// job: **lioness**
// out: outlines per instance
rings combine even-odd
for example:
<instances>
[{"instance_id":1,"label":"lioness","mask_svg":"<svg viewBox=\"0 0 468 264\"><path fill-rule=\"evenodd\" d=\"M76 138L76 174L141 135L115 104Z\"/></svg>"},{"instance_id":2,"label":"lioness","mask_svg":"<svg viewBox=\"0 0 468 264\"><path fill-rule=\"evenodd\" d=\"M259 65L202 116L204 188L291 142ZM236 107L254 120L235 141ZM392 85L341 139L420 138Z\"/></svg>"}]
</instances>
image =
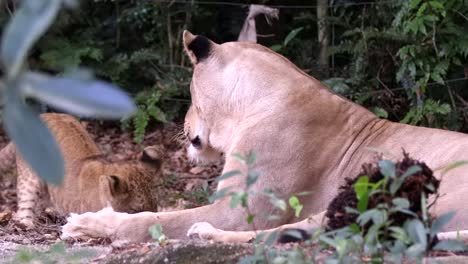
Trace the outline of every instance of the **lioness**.
<instances>
[{"instance_id":1,"label":"lioness","mask_svg":"<svg viewBox=\"0 0 468 264\"><path fill-rule=\"evenodd\" d=\"M271 228L297 221L322 212L336 193L344 178L358 173L362 163L370 160L374 154L365 148L371 147L393 151L399 153L402 147L415 158L425 161L432 169L460 160L468 160L468 135L436 129L411 126L380 119L364 108L333 93L318 81L302 71L282 56L258 44L243 42L230 42L219 45L202 36L195 36L185 30L183 37L184 48L194 66L193 78L191 83L192 109L199 120L199 129L188 129L193 148L208 146L226 155L223 173L235 170L246 172L245 166L231 155L236 154L247 155L251 150L257 154L257 160L252 169L262 174L251 189L258 194L265 189L271 189L282 197L304 191L312 191L311 195L302 198L304 206L300 219L295 218L292 210L272 222L260 217L261 213L273 214L275 209L268 199L258 195L249 197L250 212L258 216L254 221L256 228ZM251 225L246 222L246 212L242 209L231 209L227 198L202 207L174 212L126 214L108 210L71 216L63 229L62 237L107 237L113 240L142 241L149 238L148 227L155 224L161 224L166 235L170 238L184 238L192 225L198 222L208 222L191 230L190 234L197 233L206 238L220 230L210 229L211 225L225 230L242 231L251 229ZM443 195L433 209L436 214L457 210L455 218L446 226L446 230L462 230L468 228L468 205L461 199L468 191L468 167L461 167L446 173L439 189ZM218 191L229 186L235 191L245 187L245 177L232 177L218 182Z\"/></svg>"},{"instance_id":2,"label":"lioness","mask_svg":"<svg viewBox=\"0 0 468 264\"><path fill-rule=\"evenodd\" d=\"M104 208L109 205L116 211L134 213L144 211L157 211L157 200L155 196L155 188L161 180L161 162L158 151L155 147L149 147L144 150L139 161L108 162L102 154L87 132L74 117L64 114L49 114L40 115L54 135L64 157L66 174L63 183L59 186L48 185L38 177L35 174L16 152L13 143L9 143L0 153L1 166L4 170L16 162L18 178L17 177L18 210L15 216L17 220L28 227L34 226L34 210L40 205L41 207L48 206L47 201L51 202L54 208L60 212L66 214L73 212L77 213L94 212Z\"/></svg>"}]
</instances>

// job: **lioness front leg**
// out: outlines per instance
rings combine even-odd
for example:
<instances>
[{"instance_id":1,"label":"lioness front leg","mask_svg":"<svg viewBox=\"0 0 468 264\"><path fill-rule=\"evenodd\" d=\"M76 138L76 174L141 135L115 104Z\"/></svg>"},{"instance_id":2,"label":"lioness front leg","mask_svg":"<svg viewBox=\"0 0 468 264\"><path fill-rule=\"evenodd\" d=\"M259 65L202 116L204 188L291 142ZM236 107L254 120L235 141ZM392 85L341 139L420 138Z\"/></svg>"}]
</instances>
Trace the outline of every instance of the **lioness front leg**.
<instances>
[{"instance_id":1,"label":"lioness front leg","mask_svg":"<svg viewBox=\"0 0 468 264\"><path fill-rule=\"evenodd\" d=\"M121 213L116 212L109 208L104 209L95 213L73 214L69 217L67 223L62 229L62 239L99 237L108 238L114 241L141 242L150 240L148 228L153 225L160 224L163 228L163 233L168 237L172 239L181 239L186 238L187 232L194 223L201 222L207 222L227 230L248 230L249 226L245 221L246 215L242 209L230 209L227 199L214 204L196 208L172 212L163 212L159 213L145 212L134 214Z\"/></svg>"},{"instance_id":2,"label":"lioness front leg","mask_svg":"<svg viewBox=\"0 0 468 264\"><path fill-rule=\"evenodd\" d=\"M201 239L206 240L221 242L242 243L251 241L256 238L259 233L264 233L263 239L266 239L271 233L276 232L280 233L285 230L290 229L301 229L306 231L310 231L317 228L321 227L324 221L325 211L322 212L322 213L311 216L301 221L291 224L282 225L282 226L271 229L266 230L248 231L231 231L223 230L216 228L210 224L206 222L194 223L196 224L192 225L187 233L187 236L192 237L196 237Z\"/></svg>"}]
</instances>

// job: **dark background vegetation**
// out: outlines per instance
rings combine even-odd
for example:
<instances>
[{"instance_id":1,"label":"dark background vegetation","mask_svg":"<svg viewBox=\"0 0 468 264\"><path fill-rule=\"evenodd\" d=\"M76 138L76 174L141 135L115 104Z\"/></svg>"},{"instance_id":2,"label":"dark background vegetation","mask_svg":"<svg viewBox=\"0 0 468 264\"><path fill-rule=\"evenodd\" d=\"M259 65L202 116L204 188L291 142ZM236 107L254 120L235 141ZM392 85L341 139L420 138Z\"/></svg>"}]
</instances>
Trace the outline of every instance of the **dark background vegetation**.
<instances>
[{"instance_id":1,"label":"dark background vegetation","mask_svg":"<svg viewBox=\"0 0 468 264\"><path fill-rule=\"evenodd\" d=\"M382 0L372 1L342 0L328 1L328 14L326 19L330 44L327 48L328 60L325 65L317 63L321 46L317 39L318 32L316 7L325 1L295 0L234 1L162 0L81 0L81 7L76 10L62 12L52 29L41 39L30 57L29 67L57 74L76 66L85 65L93 70L98 77L115 83L134 96L139 106L139 111L133 119L122 122L122 128L134 130L135 140L140 142L149 126L182 118L190 102L189 87L191 68L181 46L181 33L185 28L208 37L219 43L236 40L248 10L248 3L279 5L280 13L279 19L269 26L262 16L256 18L259 43L270 47L274 45L283 54L308 73L326 83L330 88L352 100L365 106L380 116L393 121L468 132L467 104L468 96L468 0ZM15 10L16 1L4 0L1 7L0 23L4 24ZM280 45L293 30L299 31L287 45Z\"/></svg>"}]
</instances>

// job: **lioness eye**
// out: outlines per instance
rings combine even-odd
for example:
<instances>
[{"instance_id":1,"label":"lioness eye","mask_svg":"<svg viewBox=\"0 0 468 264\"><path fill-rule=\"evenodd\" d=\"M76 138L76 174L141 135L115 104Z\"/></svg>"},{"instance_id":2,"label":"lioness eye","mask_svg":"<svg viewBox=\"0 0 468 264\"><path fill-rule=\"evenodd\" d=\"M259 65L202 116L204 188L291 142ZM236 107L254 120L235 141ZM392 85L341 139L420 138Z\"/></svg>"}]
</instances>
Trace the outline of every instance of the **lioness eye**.
<instances>
[{"instance_id":1,"label":"lioness eye","mask_svg":"<svg viewBox=\"0 0 468 264\"><path fill-rule=\"evenodd\" d=\"M198 149L201 148L201 141L199 137L200 136L196 136L195 138L190 140L191 144L196 148Z\"/></svg>"}]
</instances>

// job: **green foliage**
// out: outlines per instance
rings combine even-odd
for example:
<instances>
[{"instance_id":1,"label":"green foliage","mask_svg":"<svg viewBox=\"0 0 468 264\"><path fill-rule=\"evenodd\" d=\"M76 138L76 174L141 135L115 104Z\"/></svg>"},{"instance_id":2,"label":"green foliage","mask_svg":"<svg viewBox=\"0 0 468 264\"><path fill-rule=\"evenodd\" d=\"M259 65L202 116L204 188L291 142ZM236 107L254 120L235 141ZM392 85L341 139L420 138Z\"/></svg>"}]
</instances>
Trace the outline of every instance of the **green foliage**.
<instances>
[{"instance_id":1,"label":"green foliage","mask_svg":"<svg viewBox=\"0 0 468 264\"><path fill-rule=\"evenodd\" d=\"M135 98L138 108L138 110L133 118L134 130L134 139L136 143L141 143L145 134L148 123L151 118L164 123L167 122L166 116L162 111L157 105L161 97L161 93L159 92L148 93L141 94Z\"/></svg>"},{"instance_id":2,"label":"green foliage","mask_svg":"<svg viewBox=\"0 0 468 264\"><path fill-rule=\"evenodd\" d=\"M201 186L197 187L190 191L183 194L184 200L191 202L189 204L184 207L186 208L193 208L205 205L209 202L209 197L211 196L212 192L207 183L205 181Z\"/></svg>"},{"instance_id":3,"label":"green foliage","mask_svg":"<svg viewBox=\"0 0 468 264\"><path fill-rule=\"evenodd\" d=\"M410 110L406 115L401 121L403 123L414 125L418 124L422 124L428 126L441 126L441 121L440 117L444 117L451 112L450 106L446 103L442 104L438 102L429 99L424 102L422 107L417 106L410 109Z\"/></svg>"},{"instance_id":4,"label":"green foliage","mask_svg":"<svg viewBox=\"0 0 468 264\"><path fill-rule=\"evenodd\" d=\"M393 22L393 26L397 27L400 32L409 36L411 40L418 43L410 43L400 48L398 55L403 62L397 74L397 79L401 80L406 73L410 78L416 81L416 85L424 89L430 79L444 85L443 79L447 74L450 64L460 65L463 58L468 57L468 41L466 25L466 16L463 20L463 15L468 13L468 7L464 1L452 0L437 0L429 1L413 0L411 1L402 1L401 8Z\"/></svg>"},{"instance_id":5,"label":"green foliage","mask_svg":"<svg viewBox=\"0 0 468 264\"><path fill-rule=\"evenodd\" d=\"M89 250L79 249L71 251L67 250L63 242L60 242L53 245L47 250L43 251L37 250L32 250L28 248L21 248L11 260L12 261L7 263L82 263L84 259L89 259L97 255L96 253Z\"/></svg>"},{"instance_id":6,"label":"green foliage","mask_svg":"<svg viewBox=\"0 0 468 264\"><path fill-rule=\"evenodd\" d=\"M282 44L276 44L270 47L273 50L278 52L288 46L289 42L295 38L304 28L303 27L299 27L299 28L294 29L291 31L289 33L285 38Z\"/></svg>"},{"instance_id":7,"label":"green foliage","mask_svg":"<svg viewBox=\"0 0 468 264\"><path fill-rule=\"evenodd\" d=\"M407 198L394 196L403 181L409 176L421 171L421 167L416 165L410 167L397 178L396 164L389 160L381 160L378 167L384 178L376 183L370 183L368 176L362 176L354 183L354 189L359 202L356 208L347 208L348 213L358 214L356 222L342 229L325 232L319 229L312 232L311 239L306 244L317 244L313 247L306 247L309 252L297 245L291 249L280 249L272 247L278 237L279 232L263 233L258 234L254 243L255 251L253 255L243 258L239 263L314 263L319 259L325 263L361 263L365 262L378 263L402 263L403 258L421 261L429 250L463 251L467 249L463 242L458 240L450 240L436 241L436 236L455 214L451 212L440 216L436 219L430 219L426 212L427 204L424 194L421 199L423 210L422 216L410 211L410 204ZM367 207L369 198L375 194L391 193L393 197L391 205L382 203L372 208ZM396 225L391 219L391 215L404 213L410 216L402 226ZM288 201L292 208L297 208L298 201L296 196L292 196ZM288 235L299 238L303 237L295 230L289 230ZM273 198L272 203L281 204L277 208L285 209L285 205ZM270 191L267 196L275 197L274 193ZM449 168L453 168L462 164L457 163ZM324 254L325 249L328 253Z\"/></svg>"},{"instance_id":8,"label":"green foliage","mask_svg":"<svg viewBox=\"0 0 468 264\"><path fill-rule=\"evenodd\" d=\"M249 152L246 156L235 153L232 156L248 168L245 174L238 170L230 171L223 174L216 179L216 183L233 177L241 177L245 178L245 185L243 190L237 191L231 191L230 187L222 189L212 194L208 199L210 203L220 199L230 198L230 207L233 208L240 206L245 209L247 213L247 217L246 219L247 223L252 224L257 214L261 215L268 220L273 220L278 218L278 215L271 214L265 214L262 212L253 213L248 202L249 197L256 196L266 197L274 207L274 208L279 210L280 212L284 212L288 210L288 204L298 218L303 207L299 200L298 196L301 196L309 194L308 192L300 193L292 196L288 199L288 203L283 199L277 196L272 190L266 189L260 192L256 192L252 190L252 187L262 175L252 169L257 159L255 152Z\"/></svg>"},{"instance_id":9,"label":"green foliage","mask_svg":"<svg viewBox=\"0 0 468 264\"><path fill-rule=\"evenodd\" d=\"M45 47L41 47L41 54L39 58L42 62L44 68L58 72L68 68L74 68L79 67L82 63L82 59L91 59L97 62L101 62L103 55L103 51L97 48L86 46L88 47L83 46L78 43L74 43L67 39L63 37L59 37L55 39L51 38L47 45L42 44Z\"/></svg>"},{"instance_id":10,"label":"green foliage","mask_svg":"<svg viewBox=\"0 0 468 264\"><path fill-rule=\"evenodd\" d=\"M139 141L150 123L168 121L181 117L188 105L189 87L191 68L182 50L180 38L182 30L189 27L193 13L198 13L199 7L188 5L172 5L168 3L155 3L148 1L108 1L80 0L80 11L62 12L56 17L56 22L45 35L39 38L42 34L32 36L31 41L39 39L36 48L31 50L28 64L33 70L46 71L50 73L58 73L84 65L90 67L97 76L124 88L131 95L139 97L137 118L126 123L136 132L135 139ZM10 14L1 9L0 22L4 21ZM64 0L47 0L58 8ZM157 94L156 102L151 98L143 98L142 94ZM58 12L51 9L54 18ZM35 27L25 27L25 30L31 30ZM13 45L11 49L15 49L18 45Z\"/></svg>"},{"instance_id":11,"label":"green foliage","mask_svg":"<svg viewBox=\"0 0 468 264\"><path fill-rule=\"evenodd\" d=\"M148 232L149 232L152 239L158 244L163 244L167 242L167 238L164 234L162 228L163 227L159 224L156 224L149 227Z\"/></svg>"},{"instance_id":12,"label":"green foliage","mask_svg":"<svg viewBox=\"0 0 468 264\"><path fill-rule=\"evenodd\" d=\"M92 116L104 118L119 118L129 115L136 110L133 102L128 96L109 84L99 81L92 80L91 75L76 71L60 77L54 78L46 74L28 71L26 64L26 57L35 43L48 28L55 19L62 5L75 6L74 1L50 0L25 0L7 24L2 37L1 56L4 66L6 77L1 83L2 88L3 118L3 124L8 135L16 145L16 149L38 175L51 183L58 184L62 181L64 174L63 160L56 142L46 126L42 122L37 112L25 102L25 98L29 98L46 103L59 109L81 116Z\"/></svg>"},{"instance_id":13,"label":"green foliage","mask_svg":"<svg viewBox=\"0 0 468 264\"><path fill-rule=\"evenodd\" d=\"M340 71L339 78L333 78L325 81L331 88L372 109L379 116L410 124L437 127L460 128L459 121L466 112L455 104L460 103L453 98L458 95L467 96L464 90L455 88L461 86L448 83L443 80L461 77L468 61L468 29L467 25L468 7L465 1L449 0L435 0L431 1L413 0L409 1L403 0L390 3L383 1L376 1L374 5L356 6L341 6L334 9L334 14L330 19L339 37L340 43L330 48L330 54L334 56L346 56L347 61L342 67L347 78ZM388 90L397 87L404 87L394 92ZM385 93L389 96L375 96ZM395 105L394 101L400 101L399 105ZM378 94L372 92L379 89ZM398 98L404 99L407 103Z\"/></svg>"},{"instance_id":14,"label":"green foliage","mask_svg":"<svg viewBox=\"0 0 468 264\"><path fill-rule=\"evenodd\" d=\"M377 187L370 193L366 185L366 176L362 176L354 185L357 197L370 196L380 193L391 193L393 197L392 205L380 204L373 208L367 208L363 211L350 208L349 211L358 214L356 225L349 226L344 229L330 232L319 239L336 249L333 258L357 262L367 255L373 260L380 263L400 263L403 256L415 259L421 259L432 246L436 238L437 233L441 231L441 227L446 224L453 217L454 213L443 215L433 221L429 221L427 210L423 210L423 216L418 216L409 210L410 203L405 197L394 197L396 191L401 187L401 182L392 187L386 184L390 182L394 183L398 180L402 181L407 177L421 170L420 166L412 166L397 179L395 164L388 160L381 160L379 164L380 172L384 175L383 184L376 183ZM452 241L450 242L439 242L434 248L443 248L448 245L447 250L459 250L465 247L461 241ZM401 226L395 225L390 219L391 215L401 213L412 216ZM427 208L426 199L422 193L422 208Z\"/></svg>"}]
</instances>

